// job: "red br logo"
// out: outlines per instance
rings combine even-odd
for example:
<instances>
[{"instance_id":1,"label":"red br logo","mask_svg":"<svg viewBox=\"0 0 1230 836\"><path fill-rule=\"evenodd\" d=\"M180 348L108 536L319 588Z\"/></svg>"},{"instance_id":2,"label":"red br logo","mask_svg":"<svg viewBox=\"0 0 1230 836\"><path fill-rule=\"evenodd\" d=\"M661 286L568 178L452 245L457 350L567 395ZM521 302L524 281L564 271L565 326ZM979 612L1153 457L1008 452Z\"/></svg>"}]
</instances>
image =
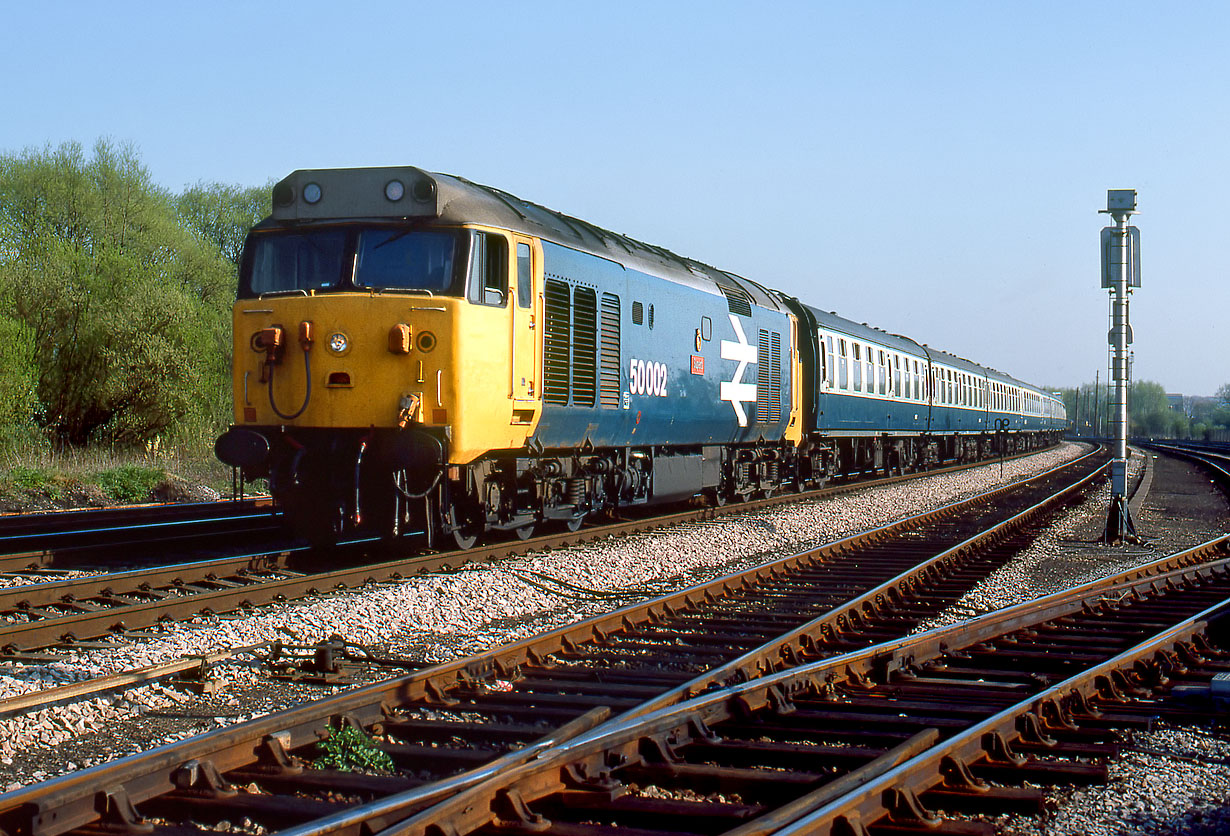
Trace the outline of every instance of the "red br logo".
<instances>
[{"instance_id":1,"label":"red br logo","mask_svg":"<svg viewBox=\"0 0 1230 836\"><path fill-rule=\"evenodd\" d=\"M691 373L694 375L704 375L704 365L705 365L703 356L693 355L691 357Z\"/></svg>"}]
</instances>

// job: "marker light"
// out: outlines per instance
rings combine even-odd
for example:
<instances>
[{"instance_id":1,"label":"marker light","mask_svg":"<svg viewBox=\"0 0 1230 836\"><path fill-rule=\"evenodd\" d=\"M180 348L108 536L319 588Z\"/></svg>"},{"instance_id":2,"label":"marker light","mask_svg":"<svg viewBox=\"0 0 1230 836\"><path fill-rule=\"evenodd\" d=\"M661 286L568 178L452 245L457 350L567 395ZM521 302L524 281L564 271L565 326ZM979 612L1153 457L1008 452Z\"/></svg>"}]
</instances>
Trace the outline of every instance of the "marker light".
<instances>
[{"instance_id":1,"label":"marker light","mask_svg":"<svg viewBox=\"0 0 1230 836\"><path fill-rule=\"evenodd\" d=\"M321 199L322 193L320 185L316 183L308 183L303 188L303 199L310 204L315 204Z\"/></svg>"},{"instance_id":2,"label":"marker light","mask_svg":"<svg viewBox=\"0 0 1230 836\"><path fill-rule=\"evenodd\" d=\"M343 354L349 349L349 341L345 334L339 332L335 332L328 337L328 348L334 353L339 354Z\"/></svg>"},{"instance_id":3,"label":"marker light","mask_svg":"<svg viewBox=\"0 0 1230 836\"><path fill-rule=\"evenodd\" d=\"M394 202L401 200L405 193L405 188L403 183L398 180L391 180L386 185L384 191L385 196L389 201Z\"/></svg>"}]
</instances>

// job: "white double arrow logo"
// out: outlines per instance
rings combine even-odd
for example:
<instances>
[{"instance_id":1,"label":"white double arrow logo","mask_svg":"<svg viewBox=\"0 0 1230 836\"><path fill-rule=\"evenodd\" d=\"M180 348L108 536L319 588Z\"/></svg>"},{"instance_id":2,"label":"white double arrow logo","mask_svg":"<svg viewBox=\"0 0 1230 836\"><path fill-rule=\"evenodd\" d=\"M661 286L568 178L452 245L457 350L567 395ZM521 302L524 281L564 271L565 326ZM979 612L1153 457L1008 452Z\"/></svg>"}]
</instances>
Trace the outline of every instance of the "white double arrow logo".
<instances>
[{"instance_id":1,"label":"white double arrow logo","mask_svg":"<svg viewBox=\"0 0 1230 836\"><path fill-rule=\"evenodd\" d=\"M731 402L740 427L747 427L748 418L743 406L743 402L756 402L756 385L752 383L743 383L742 378L748 363L758 363L758 354L757 347L748 343L739 320L734 314L728 314L738 342L724 340L720 341L720 355L723 360L736 360L738 364L731 381L721 381L720 386L720 399Z\"/></svg>"}]
</instances>

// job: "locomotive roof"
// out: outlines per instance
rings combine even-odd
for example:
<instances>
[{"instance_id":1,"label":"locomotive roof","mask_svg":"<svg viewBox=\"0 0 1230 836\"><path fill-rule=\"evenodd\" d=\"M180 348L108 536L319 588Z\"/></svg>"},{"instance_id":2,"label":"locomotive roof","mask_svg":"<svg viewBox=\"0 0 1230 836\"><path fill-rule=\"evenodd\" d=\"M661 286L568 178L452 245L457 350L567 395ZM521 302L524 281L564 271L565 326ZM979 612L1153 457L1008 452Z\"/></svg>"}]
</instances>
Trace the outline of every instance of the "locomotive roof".
<instances>
[{"instance_id":1,"label":"locomotive roof","mask_svg":"<svg viewBox=\"0 0 1230 836\"><path fill-rule=\"evenodd\" d=\"M445 223L489 225L539 237L684 285L715 293L741 292L756 306L784 311L783 295L754 281L522 199L504 191L452 175L429 172L410 166L386 167L296 170L273 187L273 223L305 223L363 219L379 220L434 219ZM1036 391L1042 391L996 370L920 344L910 338L894 334L807 306L822 326L856 337L934 360ZM387 190L395 181L401 189L396 198ZM315 187L315 200L309 201L304 189Z\"/></svg>"},{"instance_id":2,"label":"locomotive roof","mask_svg":"<svg viewBox=\"0 0 1230 836\"><path fill-rule=\"evenodd\" d=\"M272 219L276 222L303 222L365 218L385 220L423 218L449 223L468 223L497 227L539 237L675 282L720 294L724 286L744 293L753 304L770 309L784 309L776 294L754 281L522 199L507 192L459 177L406 167L297 170L274 186ZM401 185L401 195L396 201L386 196L386 188L395 181ZM316 201L309 203L304 197L304 187L316 185Z\"/></svg>"}]
</instances>

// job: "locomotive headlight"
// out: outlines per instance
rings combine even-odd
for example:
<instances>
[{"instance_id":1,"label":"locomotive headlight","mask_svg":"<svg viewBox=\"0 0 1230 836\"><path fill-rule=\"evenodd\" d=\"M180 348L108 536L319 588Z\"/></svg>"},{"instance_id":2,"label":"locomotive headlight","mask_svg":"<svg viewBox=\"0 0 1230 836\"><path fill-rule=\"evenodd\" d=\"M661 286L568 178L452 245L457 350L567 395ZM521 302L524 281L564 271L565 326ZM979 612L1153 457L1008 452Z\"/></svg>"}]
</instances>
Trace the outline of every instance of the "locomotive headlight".
<instances>
[{"instance_id":1,"label":"locomotive headlight","mask_svg":"<svg viewBox=\"0 0 1230 836\"><path fill-rule=\"evenodd\" d=\"M384 191L385 197L391 202L396 202L402 199L405 193L405 188L403 183L398 180L391 180L386 185Z\"/></svg>"},{"instance_id":2,"label":"locomotive headlight","mask_svg":"<svg viewBox=\"0 0 1230 836\"><path fill-rule=\"evenodd\" d=\"M322 193L320 185L316 183L308 183L303 188L303 199L310 204L315 204L321 199Z\"/></svg>"},{"instance_id":3,"label":"locomotive headlight","mask_svg":"<svg viewBox=\"0 0 1230 836\"><path fill-rule=\"evenodd\" d=\"M343 355L348 352L350 345L348 338L344 333L336 332L329 336L327 343L329 350L335 354L339 355Z\"/></svg>"}]
</instances>

